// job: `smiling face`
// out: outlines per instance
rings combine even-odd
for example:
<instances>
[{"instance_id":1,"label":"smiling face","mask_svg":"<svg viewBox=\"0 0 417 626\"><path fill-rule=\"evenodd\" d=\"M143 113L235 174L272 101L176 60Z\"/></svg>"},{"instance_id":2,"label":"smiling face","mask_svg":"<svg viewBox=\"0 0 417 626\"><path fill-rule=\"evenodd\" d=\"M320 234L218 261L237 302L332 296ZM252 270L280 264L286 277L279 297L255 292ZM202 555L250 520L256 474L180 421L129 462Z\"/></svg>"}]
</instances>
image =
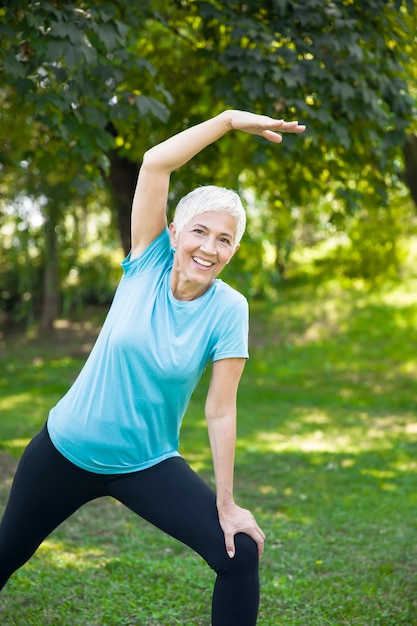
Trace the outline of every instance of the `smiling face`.
<instances>
[{"instance_id":1,"label":"smiling face","mask_svg":"<svg viewBox=\"0 0 417 626\"><path fill-rule=\"evenodd\" d=\"M172 223L170 227L171 242L176 251L171 276L171 286L173 294L178 300L192 300L203 294L210 286L225 266L230 260L239 247L235 242L236 228L235 218L229 213L221 211L215 212L210 211L196 216L187 223L179 233Z\"/></svg>"}]
</instances>

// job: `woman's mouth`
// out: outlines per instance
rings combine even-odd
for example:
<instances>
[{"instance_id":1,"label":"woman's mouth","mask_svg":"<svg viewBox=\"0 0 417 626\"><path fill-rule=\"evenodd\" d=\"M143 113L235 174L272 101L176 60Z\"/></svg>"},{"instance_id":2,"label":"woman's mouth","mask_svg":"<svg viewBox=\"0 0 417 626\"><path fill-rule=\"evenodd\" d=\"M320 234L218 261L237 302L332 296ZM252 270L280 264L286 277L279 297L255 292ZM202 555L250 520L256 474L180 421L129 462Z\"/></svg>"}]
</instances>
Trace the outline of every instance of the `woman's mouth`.
<instances>
[{"instance_id":1,"label":"woman's mouth","mask_svg":"<svg viewBox=\"0 0 417 626\"><path fill-rule=\"evenodd\" d=\"M206 268L209 268L213 266L214 264L213 262L206 260L196 256L191 257L196 264Z\"/></svg>"}]
</instances>

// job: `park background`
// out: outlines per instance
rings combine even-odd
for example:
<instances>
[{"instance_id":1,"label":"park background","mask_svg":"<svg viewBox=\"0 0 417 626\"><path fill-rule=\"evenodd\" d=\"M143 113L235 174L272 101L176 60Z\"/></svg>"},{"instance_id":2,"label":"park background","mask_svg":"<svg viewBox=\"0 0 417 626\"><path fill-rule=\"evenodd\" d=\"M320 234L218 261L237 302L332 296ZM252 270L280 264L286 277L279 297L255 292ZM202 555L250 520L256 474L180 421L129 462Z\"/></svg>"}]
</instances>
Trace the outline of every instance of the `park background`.
<instances>
[{"instance_id":1,"label":"park background","mask_svg":"<svg viewBox=\"0 0 417 626\"><path fill-rule=\"evenodd\" d=\"M239 190L247 207L248 227L242 246L222 277L249 297L251 313L250 353L239 395L239 438L236 457L236 500L253 511L268 537L261 565L262 592L260 626L412 626L417 624L416 506L417 242L417 10L413 0L323 0L287 1L158 0L150 2L91 0L77 2L2 0L0 14L0 507L4 506L19 455L78 373L98 332L120 276L120 261L129 248L130 206L142 153L151 145L228 107L246 109L307 124L306 133L273 146L261 139L230 133L172 176L169 216L179 198L198 184L215 183ZM85 507L47 539L32 560L12 578L0 597L0 622L5 625L208 625L213 575L196 555L142 522L113 501L100 500ZM203 409L207 375L196 390L184 422L181 452L210 483L213 479Z\"/></svg>"}]
</instances>

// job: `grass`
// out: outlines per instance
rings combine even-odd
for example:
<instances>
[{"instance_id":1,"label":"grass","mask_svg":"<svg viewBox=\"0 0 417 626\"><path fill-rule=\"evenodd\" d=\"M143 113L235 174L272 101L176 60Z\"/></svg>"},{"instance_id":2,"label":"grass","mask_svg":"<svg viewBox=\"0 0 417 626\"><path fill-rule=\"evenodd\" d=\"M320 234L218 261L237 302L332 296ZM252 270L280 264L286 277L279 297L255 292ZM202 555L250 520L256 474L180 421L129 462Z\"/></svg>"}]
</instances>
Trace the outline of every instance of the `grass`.
<instances>
[{"instance_id":1,"label":"grass","mask_svg":"<svg viewBox=\"0 0 417 626\"><path fill-rule=\"evenodd\" d=\"M351 284L343 286L337 281L284 286L275 305L252 303L251 357L246 368L239 396L239 437L236 462L236 493L239 503L252 509L267 535L266 552L261 562L262 595L259 626L417 626L417 493L416 489L417 453L416 383L417 281L411 277L399 284L370 291ZM29 563L13 576L0 596L0 622L5 626L81 625L208 626L213 574L191 551L160 533L108 498L86 505L49 537ZM75 377L95 336L97 321L61 324L56 337L12 336L2 343L0 379L0 505L5 502L17 459L29 438L41 427L49 410ZM202 408L208 378L204 379L194 395L183 427L182 452L210 483L213 479Z\"/></svg>"}]
</instances>

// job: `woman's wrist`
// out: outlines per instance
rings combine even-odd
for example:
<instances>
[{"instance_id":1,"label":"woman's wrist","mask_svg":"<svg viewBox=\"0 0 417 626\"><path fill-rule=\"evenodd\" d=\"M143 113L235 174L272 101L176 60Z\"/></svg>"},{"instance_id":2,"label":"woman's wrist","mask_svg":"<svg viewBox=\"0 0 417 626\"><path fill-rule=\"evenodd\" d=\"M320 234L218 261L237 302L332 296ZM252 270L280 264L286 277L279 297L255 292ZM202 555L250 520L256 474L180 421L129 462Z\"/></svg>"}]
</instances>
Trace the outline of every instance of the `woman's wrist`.
<instances>
[{"instance_id":1,"label":"woman's wrist","mask_svg":"<svg viewBox=\"0 0 417 626\"><path fill-rule=\"evenodd\" d=\"M216 500L217 508L220 511L226 511L230 508L234 507L235 506L235 502L233 496L224 497L220 497L218 495Z\"/></svg>"}]
</instances>

